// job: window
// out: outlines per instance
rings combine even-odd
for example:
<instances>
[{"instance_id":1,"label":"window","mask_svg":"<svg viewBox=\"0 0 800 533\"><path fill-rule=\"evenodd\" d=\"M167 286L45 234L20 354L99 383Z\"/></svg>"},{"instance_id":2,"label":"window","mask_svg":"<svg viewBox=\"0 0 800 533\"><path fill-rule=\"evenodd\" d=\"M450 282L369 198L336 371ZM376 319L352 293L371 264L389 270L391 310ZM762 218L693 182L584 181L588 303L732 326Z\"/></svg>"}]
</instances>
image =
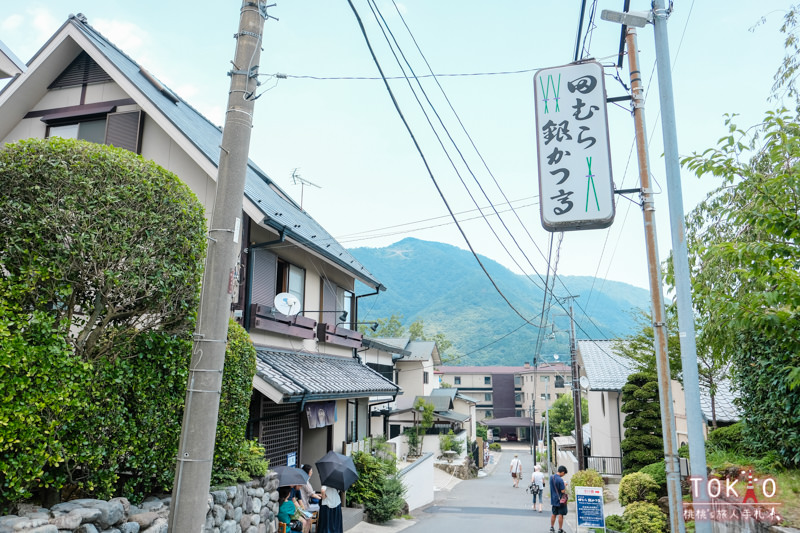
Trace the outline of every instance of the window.
<instances>
[{"instance_id":1,"label":"window","mask_svg":"<svg viewBox=\"0 0 800 533\"><path fill-rule=\"evenodd\" d=\"M490 376L486 376L485 378L484 376L484 384L487 385L491 385L491 378Z\"/></svg>"},{"instance_id":2,"label":"window","mask_svg":"<svg viewBox=\"0 0 800 533\"><path fill-rule=\"evenodd\" d=\"M542 400L550 400L551 398L551 394L549 393L541 393L540 398Z\"/></svg>"},{"instance_id":3,"label":"window","mask_svg":"<svg viewBox=\"0 0 800 533\"><path fill-rule=\"evenodd\" d=\"M601 393L601 404L602 414L605 418L606 413L605 406L605 393Z\"/></svg>"},{"instance_id":4,"label":"window","mask_svg":"<svg viewBox=\"0 0 800 533\"><path fill-rule=\"evenodd\" d=\"M540 382L549 382L550 378L550 376L540 376Z\"/></svg>"},{"instance_id":5,"label":"window","mask_svg":"<svg viewBox=\"0 0 800 533\"><path fill-rule=\"evenodd\" d=\"M515 376L514 377L514 382L515 386L521 386L522 384L522 377L517 375Z\"/></svg>"},{"instance_id":6,"label":"window","mask_svg":"<svg viewBox=\"0 0 800 533\"><path fill-rule=\"evenodd\" d=\"M277 267L276 293L288 292L297 297L301 304L304 302L305 270L301 268L279 259Z\"/></svg>"},{"instance_id":7,"label":"window","mask_svg":"<svg viewBox=\"0 0 800 533\"><path fill-rule=\"evenodd\" d=\"M517 403L521 403L521 395L520 393L516 393L515 396L515 402Z\"/></svg>"},{"instance_id":8,"label":"window","mask_svg":"<svg viewBox=\"0 0 800 533\"><path fill-rule=\"evenodd\" d=\"M461 377L459 376L455 376L454 379L454 384L456 385L460 385L461 383Z\"/></svg>"},{"instance_id":9,"label":"window","mask_svg":"<svg viewBox=\"0 0 800 533\"><path fill-rule=\"evenodd\" d=\"M558 388L564 388L564 377L562 376L555 376L555 387Z\"/></svg>"},{"instance_id":10,"label":"window","mask_svg":"<svg viewBox=\"0 0 800 533\"><path fill-rule=\"evenodd\" d=\"M106 120L104 118L99 120L92 120L71 124L50 127L49 137L59 137L67 139L77 139L97 143L103 143L105 139L105 134Z\"/></svg>"},{"instance_id":11,"label":"window","mask_svg":"<svg viewBox=\"0 0 800 533\"><path fill-rule=\"evenodd\" d=\"M485 393L484 396L484 401L491 402L492 400L492 393Z\"/></svg>"},{"instance_id":12,"label":"window","mask_svg":"<svg viewBox=\"0 0 800 533\"><path fill-rule=\"evenodd\" d=\"M493 412L491 409L484 411L484 418L490 418L493 416Z\"/></svg>"},{"instance_id":13,"label":"window","mask_svg":"<svg viewBox=\"0 0 800 533\"><path fill-rule=\"evenodd\" d=\"M525 413L524 410L517 409L515 412L515 416L518 417L525 417Z\"/></svg>"},{"instance_id":14,"label":"window","mask_svg":"<svg viewBox=\"0 0 800 533\"><path fill-rule=\"evenodd\" d=\"M423 372L423 382L424 384L428 384L429 382L429 373L427 372Z\"/></svg>"}]
</instances>

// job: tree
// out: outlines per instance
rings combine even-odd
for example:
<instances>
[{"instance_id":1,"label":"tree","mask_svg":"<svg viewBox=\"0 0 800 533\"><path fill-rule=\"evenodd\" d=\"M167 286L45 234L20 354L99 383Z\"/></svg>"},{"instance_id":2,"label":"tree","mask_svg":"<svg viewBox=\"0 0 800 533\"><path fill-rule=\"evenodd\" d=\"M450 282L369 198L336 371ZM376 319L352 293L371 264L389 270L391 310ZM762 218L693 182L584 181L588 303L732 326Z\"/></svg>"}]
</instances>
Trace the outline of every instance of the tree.
<instances>
[{"instance_id":1,"label":"tree","mask_svg":"<svg viewBox=\"0 0 800 533\"><path fill-rule=\"evenodd\" d=\"M393 338L398 338L406 335L406 331L402 323L403 316L393 314L388 318L380 318L375 321L378 323L378 328L375 332L374 335L378 337ZM366 334L367 330L365 325L361 325L358 330L362 333Z\"/></svg>"},{"instance_id":2,"label":"tree","mask_svg":"<svg viewBox=\"0 0 800 533\"><path fill-rule=\"evenodd\" d=\"M615 350L634 362L637 369L643 371L657 373L654 340L654 329L652 323L652 315L646 311L639 309L631 313L633 320L639 328L637 332L624 338L622 342L615 343ZM667 328L668 336L668 355L671 379L680 379L681 369L681 358L678 334L677 314L674 304L666 307Z\"/></svg>"},{"instance_id":3,"label":"tree","mask_svg":"<svg viewBox=\"0 0 800 533\"><path fill-rule=\"evenodd\" d=\"M740 393L739 406L748 422L744 436L755 451L777 450L786 465L800 465L800 427L785 421L800 419L800 397L794 389L800 384L800 248L796 245L800 238L800 122L783 110L768 113L763 123L749 132L742 131L727 118L728 134L717 147L684 159L683 164L698 175L720 179L720 185L687 217L687 242L691 259L693 297L696 313L703 320L699 343L708 348L714 365L721 366L730 362L734 381Z\"/></svg>"},{"instance_id":4,"label":"tree","mask_svg":"<svg viewBox=\"0 0 800 533\"><path fill-rule=\"evenodd\" d=\"M411 431L416 438L409 438L409 448L412 448L412 441L414 449L408 451L413 455L419 455L423 447L424 434L433 426L434 418L434 405L426 400L422 397L418 397L413 405L415 424ZM416 417L419 412L419 419Z\"/></svg>"},{"instance_id":5,"label":"tree","mask_svg":"<svg viewBox=\"0 0 800 533\"><path fill-rule=\"evenodd\" d=\"M0 197L0 379L0 397L14 400L0 412L0 506L38 493L40 501L54 503L62 489L103 498L119 492L133 498L171 487L180 428L193 329L205 254L206 230L203 208L191 191L174 175L129 151L81 141L56 138L7 144L0 153L3 193Z\"/></svg>"},{"instance_id":6,"label":"tree","mask_svg":"<svg viewBox=\"0 0 800 533\"><path fill-rule=\"evenodd\" d=\"M402 323L403 316L393 314L388 318L377 319L378 327L374 334L378 337L395 338L402 337L408 334L410 340L434 341L436 345L443 363L449 361L446 351L452 347L452 342L447 339L445 335L441 332L429 335L424 332L424 323L423 319L418 319L410 324L407 332ZM361 325L358 330L363 334L367 334L366 326Z\"/></svg>"},{"instance_id":7,"label":"tree","mask_svg":"<svg viewBox=\"0 0 800 533\"><path fill-rule=\"evenodd\" d=\"M570 435L575 429L574 402L572 394L564 394L557 398L550 408L549 413L550 432L560 435ZM582 423L585 424L589 422L588 410L589 412L587 398L581 397L581 407Z\"/></svg>"},{"instance_id":8,"label":"tree","mask_svg":"<svg viewBox=\"0 0 800 533\"><path fill-rule=\"evenodd\" d=\"M658 390L658 382L655 374L648 372L637 372L630 375L622 390L620 410L627 415L624 422L625 436L621 444L623 455L623 473L627 474L638 470L663 458L663 438Z\"/></svg>"}]
</instances>

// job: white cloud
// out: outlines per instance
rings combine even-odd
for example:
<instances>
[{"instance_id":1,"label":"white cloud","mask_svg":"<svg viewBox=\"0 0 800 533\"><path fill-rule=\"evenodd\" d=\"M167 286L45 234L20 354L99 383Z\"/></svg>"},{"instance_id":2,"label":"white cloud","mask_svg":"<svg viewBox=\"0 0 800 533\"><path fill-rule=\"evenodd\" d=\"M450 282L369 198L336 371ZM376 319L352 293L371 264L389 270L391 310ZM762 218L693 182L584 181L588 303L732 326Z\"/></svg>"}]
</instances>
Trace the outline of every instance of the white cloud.
<instances>
[{"instance_id":1,"label":"white cloud","mask_svg":"<svg viewBox=\"0 0 800 533\"><path fill-rule=\"evenodd\" d=\"M0 29L4 32L15 31L23 24L24 18L21 14L13 14L5 18L0 24Z\"/></svg>"}]
</instances>

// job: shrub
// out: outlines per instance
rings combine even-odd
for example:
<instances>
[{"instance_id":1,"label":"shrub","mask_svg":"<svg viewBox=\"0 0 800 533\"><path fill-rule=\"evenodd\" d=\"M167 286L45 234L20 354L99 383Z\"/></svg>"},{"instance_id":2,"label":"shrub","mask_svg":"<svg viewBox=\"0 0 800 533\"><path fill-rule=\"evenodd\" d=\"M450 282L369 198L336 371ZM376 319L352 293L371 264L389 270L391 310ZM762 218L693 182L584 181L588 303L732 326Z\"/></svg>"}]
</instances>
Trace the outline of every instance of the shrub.
<instances>
[{"instance_id":1,"label":"shrub","mask_svg":"<svg viewBox=\"0 0 800 533\"><path fill-rule=\"evenodd\" d=\"M659 495L667 495L667 489L666 466L664 460L648 465L639 470L640 473L650 475L659 487Z\"/></svg>"},{"instance_id":2,"label":"shrub","mask_svg":"<svg viewBox=\"0 0 800 533\"><path fill-rule=\"evenodd\" d=\"M492 451L501 451L502 449L501 445L497 442L494 442L489 445L489 449Z\"/></svg>"},{"instance_id":3,"label":"shrub","mask_svg":"<svg viewBox=\"0 0 800 533\"><path fill-rule=\"evenodd\" d=\"M586 469L574 473L571 478L570 485L569 483L570 489L571 499L575 500L575 488L579 486L584 487L604 487L604 482L598 471L591 469Z\"/></svg>"},{"instance_id":4,"label":"shrub","mask_svg":"<svg viewBox=\"0 0 800 533\"><path fill-rule=\"evenodd\" d=\"M481 437L484 441L488 440L488 428L485 426L481 425L477 425L476 428L476 437Z\"/></svg>"},{"instance_id":5,"label":"shrub","mask_svg":"<svg viewBox=\"0 0 800 533\"><path fill-rule=\"evenodd\" d=\"M654 533L664 531L667 525L667 519L656 504L639 501L628 504L623 513L623 518L627 525L626 533Z\"/></svg>"},{"instance_id":6,"label":"shrub","mask_svg":"<svg viewBox=\"0 0 800 533\"><path fill-rule=\"evenodd\" d=\"M619 500L621 505L626 506L631 503L636 502L647 502L654 503L657 499L657 493L659 486L650 475L639 472L635 472L622 477L619 487Z\"/></svg>"},{"instance_id":7,"label":"shrub","mask_svg":"<svg viewBox=\"0 0 800 533\"><path fill-rule=\"evenodd\" d=\"M447 434L443 434L439 435L440 443L439 447L441 452L451 451L455 452L459 455L463 453L464 449L463 441L455 437L453 430L451 429Z\"/></svg>"},{"instance_id":8,"label":"shrub","mask_svg":"<svg viewBox=\"0 0 800 533\"><path fill-rule=\"evenodd\" d=\"M105 499L119 492L133 500L146 493L168 489L172 484L191 344L206 246L206 227L201 203L175 175L129 151L81 141L54 138L46 140L33 139L5 145L0 153L3 192L0 196L0 306L2 345L0 349L0 396L14 403L5 405L0 420L0 464L8 458L15 464L1 464L0 507L38 493L41 502L57 498L58 492Z\"/></svg>"},{"instance_id":9,"label":"shrub","mask_svg":"<svg viewBox=\"0 0 800 533\"><path fill-rule=\"evenodd\" d=\"M389 476L384 478L383 482L379 488L377 498L365 504L366 511L371 522L380 524L399 516L405 506L405 502L404 498L406 489L399 477L395 476Z\"/></svg>"},{"instance_id":10,"label":"shrub","mask_svg":"<svg viewBox=\"0 0 800 533\"><path fill-rule=\"evenodd\" d=\"M744 440L744 425L741 421L725 427L720 427L711 431L708 436L708 443L720 451L739 452L743 451L742 447Z\"/></svg>"},{"instance_id":11,"label":"shrub","mask_svg":"<svg viewBox=\"0 0 800 533\"><path fill-rule=\"evenodd\" d=\"M237 322L230 320L229 326L216 433L212 479L212 484L228 484L240 481L247 481L259 475L263 476L268 467L263 448L256 442L248 442L245 435L249 414L250 401L252 393L252 379L256 372L256 352L247 332ZM260 452L261 463L258 457Z\"/></svg>"},{"instance_id":12,"label":"shrub","mask_svg":"<svg viewBox=\"0 0 800 533\"><path fill-rule=\"evenodd\" d=\"M607 530L613 530L617 531L621 533L627 533L628 529L628 525L622 516L613 514L605 517L605 523Z\"/></svg>"}]
</instances>

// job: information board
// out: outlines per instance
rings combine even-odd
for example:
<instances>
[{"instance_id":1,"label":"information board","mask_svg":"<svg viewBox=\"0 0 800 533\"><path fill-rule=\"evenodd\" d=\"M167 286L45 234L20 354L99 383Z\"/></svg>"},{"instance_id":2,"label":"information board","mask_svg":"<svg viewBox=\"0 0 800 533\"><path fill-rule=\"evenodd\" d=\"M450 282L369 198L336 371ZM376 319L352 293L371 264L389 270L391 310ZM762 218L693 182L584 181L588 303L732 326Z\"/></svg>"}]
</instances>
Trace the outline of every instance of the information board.
<instances>
[{"instance_id":1,"label":"information board","mask_svg":"<svg viewBox=\"0 0 800 533\"><path fill-rule=\"evenodd\" d=\"M547 231L560 231L603 228L611 226L615 214L614 195L608 131L608 122L603 67L596 60L539 70L534 77L541 222Z\"/></svg>"},{"instance_id":2,"label":"information board","mask_svg":"<svg viewBox=\"0 0 800 533\"><path fill-rule=\"evenodd\" d=\"M603 489L600 487L575 487L575 491L577 515L577 527L601 528L605 528L604 519L603 496Z\"/></svg>"}]
</instances>

